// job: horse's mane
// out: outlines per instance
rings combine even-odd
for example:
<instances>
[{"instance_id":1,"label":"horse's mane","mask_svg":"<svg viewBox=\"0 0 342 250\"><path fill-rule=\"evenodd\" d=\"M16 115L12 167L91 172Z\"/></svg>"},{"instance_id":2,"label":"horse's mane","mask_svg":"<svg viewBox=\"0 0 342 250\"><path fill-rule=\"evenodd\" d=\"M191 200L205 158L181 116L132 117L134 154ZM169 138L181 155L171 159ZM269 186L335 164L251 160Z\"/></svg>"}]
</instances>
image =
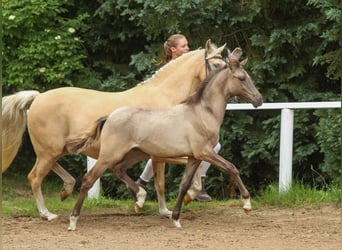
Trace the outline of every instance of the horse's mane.
<instances>
[{"instance_id":1,"label":"horse's mane","mask_svg":"<svg viewBox=\"0 0 342 250\"><path fill-rule=\"evenodd\" d=\"M220 72L228 68L227 64L225 67L218 69L217 69L210 73L210 74L200 85L200 86L196 92L181 102L182 103L189 105L193 105L199 102L201 99L203 95L204 91L213 78L217 76Z\"/></svg>"},{"instance_id":2,"label":"horse's mane","mask_svg":"<svg viewBox=\"0 0 342 250\"><path fill-rule=\"evenodd\" d=\"M152 80L152 79L156 77L166 69L164 68L168 68L169 66L174 64L181 60L184 60L189 57L196 53L197 53L203 49L199 49L191 51L181 56L176 58L177 59L172 60L164 65L160 68L149 78L140 83L139 84L139 85L146 84Z\"/></svg>"}]
</instances>

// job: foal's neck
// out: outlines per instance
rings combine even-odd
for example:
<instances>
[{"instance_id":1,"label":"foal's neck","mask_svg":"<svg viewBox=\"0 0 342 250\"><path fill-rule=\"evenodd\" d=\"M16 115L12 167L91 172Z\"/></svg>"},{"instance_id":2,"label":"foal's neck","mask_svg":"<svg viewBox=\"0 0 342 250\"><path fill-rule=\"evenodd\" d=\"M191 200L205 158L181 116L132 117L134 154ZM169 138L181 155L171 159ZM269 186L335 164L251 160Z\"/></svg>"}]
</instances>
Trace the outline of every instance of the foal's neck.
<instances>
[{"instance_id":1,"label":"foal's neck","mask_svg":"<svg viewBox=\"0 0 342 250\"><path fill-rule=\"evenodd\" d=\"M227 86L227 81L228 75L226 70L222 70L224 71L219 72L217 76L208 84L211 86L207 86L203 94L201 101L201 105L204 106L207 111L212 114L212 115L217 121L221 126L225 113L227 101L231 98L228 92L229 92Z\"/></svg>"}]
</instances>

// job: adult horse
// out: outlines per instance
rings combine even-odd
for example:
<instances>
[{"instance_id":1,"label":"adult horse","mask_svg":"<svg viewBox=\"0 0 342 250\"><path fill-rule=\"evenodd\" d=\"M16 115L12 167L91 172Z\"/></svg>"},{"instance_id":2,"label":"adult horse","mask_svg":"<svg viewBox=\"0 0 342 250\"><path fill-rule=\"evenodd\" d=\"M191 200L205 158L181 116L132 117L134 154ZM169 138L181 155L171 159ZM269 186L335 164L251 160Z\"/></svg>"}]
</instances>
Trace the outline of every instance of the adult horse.
<instances>
[{"instance_id":1,"label":"adult horse","mask_svg":"<svg viewBox=\"0 0 342 250\"><path fill-rule=\"evenodd\" d=\"M145 201L146 191L138 185L127 175L126 170L135 163L148 158L152 155L160 158L167 157L176 157L187 156L188 160L181 183L175 207L172 213L172 218L176 227L181 227L179 219L182 202L191 184L194 175L201 161L206 161L218 167L232 176L241 193L244 203L243 208L248 211L251 209L250 196L240 177L239 172L234 165L215 153L213 147L218 143L220 127L223 121L227 101L236 96L241 98L257 107L263 104L263 98L254 85L247 72L243 68L247 60L239 61L242 52L240 48L236 48L232 53L228 53L228 65L209 77L196 93L180 104L167 109L146 109L138 107L123 107L112 112L109 116L98 120L96 125L90 132L75 138L70 138L66 145L72 151L85 151L101 134L101 146L98 160L94 167L84 176L79 195L70 218L69 230L75 230L80 211L87 192L94 182L109 168L118 178L124 182L135 195L137 206L141 206Z\"/></svg>"},{"instance_id":2,"label":"adult horse","mask_svg":"<svg viewBox=\"0 0 342 250\"><path fill-rule=\"evenodd\" d=\"M60 195L62 201L72 193L76 181L57 161L60 157L74 152L66 149L66 139L77 135L83 131L88 131L92 125L92 121L96 120L100 117L107 115L117 108L128 105L133 106L163 108L174 106L182 101L196 90L210 68L220 68L226 64L221 57L221 53L225 45L218 48L208 40L204 49L199 49L188 53L165 65L148 80L131 89L121 92L110 93L72 87L58 88L41 93L34 91L23 91L3 99L2 118L4 122L2 135L3 145L2 158L6 168L14 157L21 142L26 120L25 115L27 106L32 102L27 120L28 131L36 156L36 161L28 177L39 212L40 216L50 221L57 218L56 214L49 212L45 204L41 189L41 183L50 170L54 172L63 179L64 185ZM96 159L100 148L99 139L91 146L81 153ZM165 197L159 198L160 214L169 214L165 204ZM164 194L164 186L157 186L161 181L156 181L156 188L159 196Z\"/></svg>"}]
</instances>

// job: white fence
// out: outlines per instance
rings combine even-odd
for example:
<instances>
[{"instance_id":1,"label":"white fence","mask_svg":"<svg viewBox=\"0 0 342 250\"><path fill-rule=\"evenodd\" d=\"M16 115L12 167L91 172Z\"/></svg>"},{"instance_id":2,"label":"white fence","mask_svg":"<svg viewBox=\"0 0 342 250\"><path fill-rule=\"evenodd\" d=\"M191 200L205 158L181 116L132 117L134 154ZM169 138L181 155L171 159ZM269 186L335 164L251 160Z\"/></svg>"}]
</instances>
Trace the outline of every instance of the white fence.
<instances>
[{"instance_id":1,"label":"white fence","mask_svg":"<svg viewBox=\"0 0 342 250\"><path fill-rule=\"evenodd\" d=\"M250 104L228 104L225 110L254 110L256 111L268 109L277 109L281 110L280 146L279 173L279 191L284 192L288 191L291 186L292 180L292 166L293 144L293 139L294 109L312 109L341 108L341 102L297 102L293 103L265 103L261 106L256 109ZM96 198L99 196L100 188L100 182L98 179L88 193L88 197L92 198ZM88 171L95 165L96 160L92 159L88 157L87 166Z\"/></svg>"}]
</instances>

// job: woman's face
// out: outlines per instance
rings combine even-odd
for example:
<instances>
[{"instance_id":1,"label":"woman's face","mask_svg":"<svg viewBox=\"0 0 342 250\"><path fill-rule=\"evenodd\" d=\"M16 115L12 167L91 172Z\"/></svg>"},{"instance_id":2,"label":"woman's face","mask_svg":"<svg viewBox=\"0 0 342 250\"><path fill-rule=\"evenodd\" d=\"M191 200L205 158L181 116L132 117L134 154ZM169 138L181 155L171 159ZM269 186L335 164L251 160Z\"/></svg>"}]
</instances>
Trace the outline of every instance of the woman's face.
<instances>
[{"instance_id":1,"label":"woman's face","mask_svg":"<svg viewBox=\"0 0 342 250\"><path fill-rule=\"evenodd\" d=\"M186 38L181 38L180 40L179 38L177 45L175 47L171 47L172 55L172 59L174 59L180 56L189 51L188 42Z\"/></svg>"}]
</instances>

